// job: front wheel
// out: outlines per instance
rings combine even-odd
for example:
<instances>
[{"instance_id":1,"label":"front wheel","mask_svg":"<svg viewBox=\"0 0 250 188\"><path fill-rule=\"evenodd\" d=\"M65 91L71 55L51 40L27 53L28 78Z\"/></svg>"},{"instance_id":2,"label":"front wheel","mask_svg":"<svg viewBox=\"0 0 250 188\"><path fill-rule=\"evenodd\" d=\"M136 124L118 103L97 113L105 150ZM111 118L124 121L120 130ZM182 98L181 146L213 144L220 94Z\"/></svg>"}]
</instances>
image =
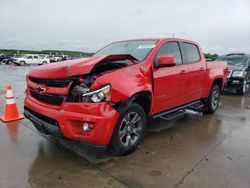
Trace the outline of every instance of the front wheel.
<instances>
[{"instance_id":1,"label":"front wheel","mask_svg":"<svg viewBox=\"0 0 250 188\"><path fill-rule=\"evenodd\" d=\"M26 62L24 61L20 61L20 65L23 66L27 65L26 64Z\"/></svg>"},{"instance_id":2,"label":"front wheel","mask_svg":"<svg viewBox=\"0 0 250 188\"><path fill-rule=\"evenodd\" d=\"M210 94L206 101L204 102L205 112L209 113L210 114L214 113L217 109L219 107L220 99L220 89L218 85L214 85L211 90Z\"/></svg>"},{"instance_id":3,"label":"front wheel","mask_svg":"<svg viewBox=\"0 0 250 188\"><path fill-rule=\"evenodd\" d=\"M110 151L115 155L126 155L132 153L137 147L140 143L142 139L143 135L146 125L146 116L144 111L142 107L139 105L135 103L131 103L127 108L122 110L119 117L114 131L109 146Z\"/></svg>"}]
</instances>

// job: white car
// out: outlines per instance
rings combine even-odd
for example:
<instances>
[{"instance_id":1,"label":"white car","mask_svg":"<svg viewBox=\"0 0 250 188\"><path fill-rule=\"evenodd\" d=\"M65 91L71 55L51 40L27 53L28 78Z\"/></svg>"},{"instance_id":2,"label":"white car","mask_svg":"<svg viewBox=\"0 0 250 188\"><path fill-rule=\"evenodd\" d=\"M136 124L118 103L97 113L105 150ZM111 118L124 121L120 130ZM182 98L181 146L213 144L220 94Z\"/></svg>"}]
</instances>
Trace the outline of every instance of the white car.
<instances>
[{"instance_id":1,"label":"white car","mask_svg":"<svg viewBox=\"0 0 250 188\"><path fill-rule=\"evenodd\" d=\"M50 62L57 62L64 61L69 59L68 55L61 55L57 56L53 55L51 56L50 57Z\"/></svg>"},{"instance_id":2,"label":"white car","mask_svg":"<svg viewBox=\"0 0 250 188\"><path fill-rule=\"evenodd\" d=\"M49 58L47 58L43 56L28 54L29 55L25 55L21 57L15 58L13 59L13 63L19 65L42 65L50 63L50 62Z\"/></svg>"}]
</instances>

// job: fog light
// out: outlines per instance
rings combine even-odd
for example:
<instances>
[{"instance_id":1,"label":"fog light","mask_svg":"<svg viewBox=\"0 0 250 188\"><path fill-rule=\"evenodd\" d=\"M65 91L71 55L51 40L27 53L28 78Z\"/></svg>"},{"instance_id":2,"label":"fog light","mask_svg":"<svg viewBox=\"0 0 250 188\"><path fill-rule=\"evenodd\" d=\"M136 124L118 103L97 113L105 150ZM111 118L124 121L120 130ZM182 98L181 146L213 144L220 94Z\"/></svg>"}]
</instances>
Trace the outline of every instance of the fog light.
<instances>
[{"instance_id":1,"label":"fog light","mask_svg":"<svg viewBox=\"0 0 250 188\"><path fill-rule=\"evenodd\" d=\"M90 131L89 125L86 121L83 125L83 129L85 132Z\"/></svg>"},{"instance_id":2,"label":"fog light","mask_svg":"<svg viewBox=\"0 0 250 188\"><path fill-rule=\"evenodd\" d=\"M95 128L94 124L89 123L85 122L84 122L83 126L83 130L86 132L90 131Z\"/></svg>"}]
</instances>

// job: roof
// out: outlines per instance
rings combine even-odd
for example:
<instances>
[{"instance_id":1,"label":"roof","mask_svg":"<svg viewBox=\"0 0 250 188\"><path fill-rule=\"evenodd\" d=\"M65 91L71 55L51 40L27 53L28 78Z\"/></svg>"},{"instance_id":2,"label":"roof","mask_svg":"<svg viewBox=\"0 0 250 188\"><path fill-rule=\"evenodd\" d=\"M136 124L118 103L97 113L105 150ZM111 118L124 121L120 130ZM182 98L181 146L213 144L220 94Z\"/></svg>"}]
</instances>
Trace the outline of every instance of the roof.
<instances>
[{"instance_id":1,"label":"roof","mask_svg":"<svg viewBox=\"0 0 250 188\"><path fill-rule=\"evenodd\" d=\"M171 40L169 41L173 40L187 42L193 43L197 45L200 45L196 42L191 40L181 38L169 37L164 38L162 37L153 37L149 38L139 38L124 40L115 41L111 43L111 44L113 43L126 41L130 41L143 40L159 40L159 42L167 40Z\"/></svg>"}]
</instances>

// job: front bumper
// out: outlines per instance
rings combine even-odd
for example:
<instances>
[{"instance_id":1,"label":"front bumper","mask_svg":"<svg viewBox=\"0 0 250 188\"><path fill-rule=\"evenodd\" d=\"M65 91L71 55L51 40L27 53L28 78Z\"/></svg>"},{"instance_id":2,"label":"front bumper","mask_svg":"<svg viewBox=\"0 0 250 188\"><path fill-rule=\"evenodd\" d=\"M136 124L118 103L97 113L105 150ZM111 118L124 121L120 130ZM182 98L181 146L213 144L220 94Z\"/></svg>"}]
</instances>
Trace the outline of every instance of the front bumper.
<instances>
[{"instance_id":1,"label":"front bumper","mask_svg":"<svg viewBox=\"0 0 250 188\"><path fill-rule=\"evenodd\" d=\"M68 138L72 140L84 142L100 146L107 146L110 140L115 126L119 115L119 113L107 103L74 103L64 102L60 108L53 108L46 105L27 95L24 102L24 114L35 126L39 131L45 133L49 133L56 136L60 136ZM91 131L85 132L82 127L84 121L95 126Z\"/></svg>"},{"instance_id":2,"label":"front bumper","mask_svg":"<svg viewBox=\"0 0 250 188\"><path fill-rule=\"evenodd\" d=\"M239 78L235 77L235 78L233 77L232 77L228 78L228 79L225 86L225 90L237 89L241 89L243 85L243 80L244 80L243 78Z\"/></svg>"}]
</instances>

